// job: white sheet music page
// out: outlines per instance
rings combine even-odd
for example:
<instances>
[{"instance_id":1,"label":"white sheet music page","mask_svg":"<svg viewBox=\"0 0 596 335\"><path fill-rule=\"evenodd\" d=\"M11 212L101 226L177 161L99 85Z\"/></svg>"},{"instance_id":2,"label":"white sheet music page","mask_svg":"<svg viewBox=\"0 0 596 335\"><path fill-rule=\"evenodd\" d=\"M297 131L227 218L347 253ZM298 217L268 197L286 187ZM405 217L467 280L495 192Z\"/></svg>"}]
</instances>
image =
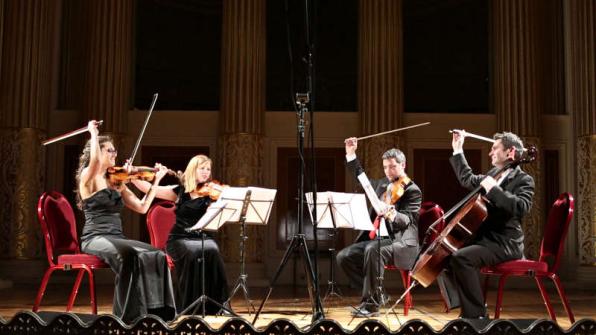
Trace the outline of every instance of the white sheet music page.
<instances>
[{"instance_id":1,"label":"white sheet music page","mask_svg":"<svg viewBox=\"0 0 596 335\"><path fill-rule=\"evenodd\" d=\"M220 195L220 199L227 201L227 208L231 208L235 209L234 215L227 220L230 222L239 222L242 208L248 189L251 193L245 217L246 219L245 224L266 224L271 213L272 206L277 190L257 187L230 187L224 189Z\"/></svg>"},{"instance_id":2,"label":"white sheet music page","mask_svg":"<svg viewBox=\"0 0 596 335\"><path fill-rule=\"evenodd\" d=\"M333 223L331 215L331 212L329 208L330 192L317 192L317 222L318 228L333 228ZM313 192L309 192L304 194L307 201L310 218L312 223L314 222L313 213L314 208L313 199Z\"/></svg>"},{"instance_id":3,"label":"white sheet music page","mask_svg":"<svg viewBox=\"0 0 596 335\"><path fill-rule=\"evenodd\" d=\"M227 202L220 199L210 205L207 209L205 213L194 226L189 229L192 230L205 230L214 231L218 230L221 225L226 222L226 218L222 216L217 220L213 220L227 207Z\"/></svg>"}]
</instances>

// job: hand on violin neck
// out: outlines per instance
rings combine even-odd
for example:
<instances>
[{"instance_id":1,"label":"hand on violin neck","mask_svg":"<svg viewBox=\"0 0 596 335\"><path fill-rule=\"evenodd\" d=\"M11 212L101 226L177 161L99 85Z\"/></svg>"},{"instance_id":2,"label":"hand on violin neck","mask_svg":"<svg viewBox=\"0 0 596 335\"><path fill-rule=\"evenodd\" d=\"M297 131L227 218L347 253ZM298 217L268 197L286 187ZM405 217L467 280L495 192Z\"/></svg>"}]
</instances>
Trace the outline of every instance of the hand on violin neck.
<instances>
[{"instance_id":1,"label":"hand on violin neck","mask_svg":"<svg viewBox=\"0 0 596 335\"><path fill-rule=\"evenodd\" d=\"M167 167L160 164L161 163L156 163L154 167L157 169L154 183L155 185L159 184L159 181L168 173L168 169Z\"/></svg>"},{"instance_id":2,"label":"hand on violin neck","mask_svg":"<svg viewBox=\"0 0 596 335\"><path fill-rule=\"evenodd\" d=\"M393 206L390 206L388 210L384 213L384 217L387 221L392 222L394 221L397 215L397 212Z\"/></svg>"},{"instance_id":3,"label":"hand on violin neck","mask_svg":"<svg viewBox=\"0 0 596 335\"><path fill-rule=\"evenodd\" d=\"M487 176L482 180L480 184L484 189L486 193L490 192L490 191L493 187L497 186L497 181L491 176Z\"/></svg>"}]
</instances>

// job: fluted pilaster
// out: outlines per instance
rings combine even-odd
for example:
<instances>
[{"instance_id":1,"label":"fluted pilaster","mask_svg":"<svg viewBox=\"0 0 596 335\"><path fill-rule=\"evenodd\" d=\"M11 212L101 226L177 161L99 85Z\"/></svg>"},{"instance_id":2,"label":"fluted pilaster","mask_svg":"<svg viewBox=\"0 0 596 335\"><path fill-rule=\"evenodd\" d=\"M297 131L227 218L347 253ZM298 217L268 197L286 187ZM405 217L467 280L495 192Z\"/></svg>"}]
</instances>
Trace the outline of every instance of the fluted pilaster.
<instances>
[{"instance_id":1,"label":"fluted pilaster","mask_svg":"<svg viewBox=\"0 0 596 335\"><path fill-rule=\"evenodd\" d=\"M51 1L39 0L15 0L1 2L3 8L0 15L3 19L2 38L0 90L0 151L3 162L0 172L0 201L4 210L0 211L0 252L3 257L24 259L35 258L41 255L41 236L36 216L37 199L43 190L43 177L45 154L41 147L40 140L46 135L48 116L51 110L51 74L54 6Z\"/></svg>"},{"instance_id":2,"label":"fluted pilaster","mask_svg":"<svg viewBox=\"0 0 596 335\"><path fill-rule=\"evenodd\" d=\"M536 0L517 1L501 0L492 0L491 4L492 22L492 39L494 54L492 69L493 78L492 85L493 106L497 121L497 130L502 131L510 131L518 135L525 140L525 144L535 144L540 153L540 131L543 89L540 85L539 71L540 66L539 41L537 6L540 2ZM536 185L532 209L529 215L524 219L525 245L526 255L535 258L538 254L544 223L544 200L541 161L540 156L537 161L524 168L530 172L534 178Z\"/></svg>"},{"instance_id":3,"label":"fluted pilaster","mask_svg":"<svg viewBox=\"0 0 596 335\"><path fill-rule=\"evenodd\" d=\"M222 40L220 134L217 153L221 168L221 173L226 183L236 186L262 185L263 128L265 111L266 39L266 24L265 19L266 9L264 0L225 0L223 4L223 19ZM230 226L224 228L221 240L221 250L227 260L239 261L240 227ZM265 231L258 227L249 227L248 232L249 239L246 248L246 262L261 262L263 258L263 238Z\"/></svg>"},{"instance_id":4,"label":"fluted pilaster","mask_svg":"<svg viewBox=\"0 0 596 335\"><path fill-rule=\"evenodd\" d=\"M402 5L402 0L359 0L359 75L358 88L359 102L359 115L362 135L371 134L397 128L401 125L404 105L403 100ZM404 140L392 135L386 135L370 140L362 141L359 146L364 154L362 159L370 177L382 177L383 173L380 159L384 151L399 144L404 144Z\"/></svg>"},{"instance_id":5,"label":"fluted pilaster","mask_svg":"<svg viewBox=\"0 0 596 335\"><path fill-rule=\"evenodd\" d=\"M83 103L84 114L89 119L105 120L100 131L118 135L126 134L127 128L128 112L131 104L133 28L134 20L134 0L106 0L104 1L86 1L86 15L88 19L87 27L88 31L87 36L85 83ZM147 106L150 102L152 97L147 97Z\"/></svg>"},{"instance_id":6,"label":"fluted pilaster","mask_svg":"<svg viewBox=\"0 0 596 335\"><path fill-rule=\"evenodd\" d=\"M566 47L568 62L568 89L567 93L568 105L574 121L574 133L576 137L577 173L577 189L575 218L578 226L580 262L584 264L596 265L596 191L594 187L596 183L596 44L596 5L594 1L588 0L570 0L565 2L567 15L567 43Z\"/></svg>"}]
</instances>

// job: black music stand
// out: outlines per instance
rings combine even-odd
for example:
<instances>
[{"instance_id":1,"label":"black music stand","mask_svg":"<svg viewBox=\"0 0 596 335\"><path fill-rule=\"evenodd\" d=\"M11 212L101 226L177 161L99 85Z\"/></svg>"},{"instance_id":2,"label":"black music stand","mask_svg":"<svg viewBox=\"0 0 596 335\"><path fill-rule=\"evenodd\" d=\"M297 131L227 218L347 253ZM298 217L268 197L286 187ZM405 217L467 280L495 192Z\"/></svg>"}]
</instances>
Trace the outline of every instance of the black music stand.
<instances>
[{"instance_id":1,"label":"black music stand","mask_svg":"<svg viewBox=\"0 0 596 335\"><path fill-rule=\"evenodd\" d=\"M232 299L241 288L247 305L249 315L251 315L251 310L256 311L249 297L248 288L246 283L247 275L245 267L245 242L248 238L246 234L246 224L257 225L266 225L268 221L271 211L273 202L276 194L276 190L252 187L245 188L234 187L224 189L219 198L226 203L226 208L234 210L232 216L227 219L226 223L235 223L241 225L241 235L240 250L241 264L240 273L235 285L229 298L226 303L230 304Z\"/></svg>"},{"instance_id":2,"label":"black music stand","mask_svg":"<svg viewBox=\"0 0 596 335\"><path fill-rule=\"evenodd\" d=\"M205 294L205 256L204 251L205 231L216 231L227 221L226 217L230 217L234 212L226 209L226 203L219 201L210 205L207 211L199 221L192 227L187 229L188 232L193 231L199 233L201 237L201 245L202 249L201 256L201 277L202 281L201 290L201 296L198 298L185 309L178 314L177 318L192 310L192 315L195 315L200 305L202 308L202 316L204 319L206 314L205 305L207 301L212 303L231 314L237 316L239 316L229 308L221 304Z\"/></svg>"}]
</instances>

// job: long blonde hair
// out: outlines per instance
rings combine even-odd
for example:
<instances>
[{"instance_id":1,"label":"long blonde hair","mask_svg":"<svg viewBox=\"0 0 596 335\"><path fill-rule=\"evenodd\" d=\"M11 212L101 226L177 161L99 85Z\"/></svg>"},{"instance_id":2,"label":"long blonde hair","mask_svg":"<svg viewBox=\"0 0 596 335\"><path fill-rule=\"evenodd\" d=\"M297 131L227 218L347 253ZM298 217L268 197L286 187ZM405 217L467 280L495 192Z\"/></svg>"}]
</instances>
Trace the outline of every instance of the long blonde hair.
<instances>
[{"instance_id":1,"label":"long blonde hair","mask_svg":"<svg viewBox=\"0 0 596 335\"><path fill-rule=\"evenodd\" d=\"M204 165L208 163L212 166L212 160L205 155L195 155L189 162L183 174L182 179L186 194L194 191L197 186L196 173L197 168Z\"/></svg>"}]
</instances>

